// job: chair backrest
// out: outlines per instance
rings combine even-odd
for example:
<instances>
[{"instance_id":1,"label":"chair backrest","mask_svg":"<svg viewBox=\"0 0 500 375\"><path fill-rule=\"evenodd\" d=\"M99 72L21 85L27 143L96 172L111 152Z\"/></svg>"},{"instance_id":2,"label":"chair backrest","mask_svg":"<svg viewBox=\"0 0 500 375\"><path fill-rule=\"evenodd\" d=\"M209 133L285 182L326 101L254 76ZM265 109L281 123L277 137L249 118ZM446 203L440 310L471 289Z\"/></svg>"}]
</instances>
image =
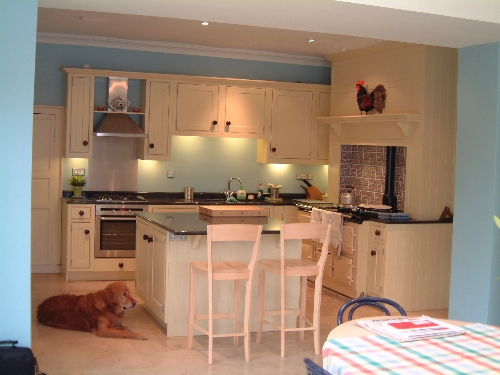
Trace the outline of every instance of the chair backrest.
<instances>
[{"instance_id":1,"label":"chair backrest","mask_svg":"<svg viewBox=\"0 0 500 375\"><path fill-rule=\"evenodd\" d=\"M323 244L327 244L326 248L328 249L328 245L330 240L331 225L326 223L290 223L288 224L282 224L280 232L281 260L284 261L285 240L291 240L295 239L308 240L306 239L320 240ZM321 271L321 275L329 251L322 251L317 263Z\"/></svg>"},{"instance_id":2,"label":"chair backrest","mask_svg":"<svg viewBox=\"0 0 500 375\"><path fill-rule=\"evenodd\" d=\"M307 373L305 374L310 375L331 375L331 373L325 370L308 358L304 358L304 362L306 366Z\"/></svg>"},{"instance_id":3,"label":"chair backrest","mask_svg":"<svg viewBox=\"0 0 500 375\"><path fill-rule=\"evenodd\" d=\"M396 302L386 298L378 297L360 297L347 302L340 309L337 316L337 324L339 325L343 323L343 316L345 311L351 306L353 306L349 312L348 317L348 321L351 321L355 310L362 306L372 306L377 308L383 311L387 315L385 316L390 316L391 314L384 304L389 305L397 309L399 313L403 316L407 315L403 307Z\"/></svg>"},{"instance_id":4,"label":"chair backrest","mask_svg":"<svg viewBox=\"0 0 500 375\"><path fill-rule=\"evenodd\" d=\"M218 224L214 225L207 225L207 238L208 264L209 272L211 272L212 266L212 242L244 241L253 242L253 246L252 255L249 264L249 269L253 269L258 257L260 247L260 243L263 226L262 225L248 224Z\"/></svg>"}]
</instances>

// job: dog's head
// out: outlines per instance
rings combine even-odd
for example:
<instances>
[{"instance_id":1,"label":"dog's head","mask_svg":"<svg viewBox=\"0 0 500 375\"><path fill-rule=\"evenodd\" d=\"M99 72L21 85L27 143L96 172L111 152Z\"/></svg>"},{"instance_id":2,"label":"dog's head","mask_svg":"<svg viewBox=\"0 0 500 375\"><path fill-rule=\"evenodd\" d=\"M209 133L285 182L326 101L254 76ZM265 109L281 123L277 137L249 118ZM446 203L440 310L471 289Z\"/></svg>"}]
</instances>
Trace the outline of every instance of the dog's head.
<instances>
[{"instance_id":1,"label":"dog's head","mask_svg":"<svg viewBox=\"0 0 500 375\"><path fill-rule=\"evenodd\" d=\"M115 306L117 309L122 310L131 309L136 306L137 301L130 296L130 292L125 282L120 281L108 285L104 290L107 296L107 299L110 304Z\"/></svg>"}]
</instances>

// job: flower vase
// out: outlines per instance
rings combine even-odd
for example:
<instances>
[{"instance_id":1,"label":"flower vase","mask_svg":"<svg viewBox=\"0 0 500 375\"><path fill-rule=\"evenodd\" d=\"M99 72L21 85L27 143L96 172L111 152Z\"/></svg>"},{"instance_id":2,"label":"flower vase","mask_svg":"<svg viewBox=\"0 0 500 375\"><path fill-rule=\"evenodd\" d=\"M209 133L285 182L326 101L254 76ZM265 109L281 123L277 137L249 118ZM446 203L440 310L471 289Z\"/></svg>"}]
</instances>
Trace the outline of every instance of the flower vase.
<instances>
[{"instance_id":1,"label":"flower vase","mask_svg":"<svg viewBox=\"0 0 500 375\"><path fill-rule=\"evenodd\" d=\"M82 197L82 192L83 186L73 186L73 197L78 198L78 197Z\"/></svg>"}]
</instances>

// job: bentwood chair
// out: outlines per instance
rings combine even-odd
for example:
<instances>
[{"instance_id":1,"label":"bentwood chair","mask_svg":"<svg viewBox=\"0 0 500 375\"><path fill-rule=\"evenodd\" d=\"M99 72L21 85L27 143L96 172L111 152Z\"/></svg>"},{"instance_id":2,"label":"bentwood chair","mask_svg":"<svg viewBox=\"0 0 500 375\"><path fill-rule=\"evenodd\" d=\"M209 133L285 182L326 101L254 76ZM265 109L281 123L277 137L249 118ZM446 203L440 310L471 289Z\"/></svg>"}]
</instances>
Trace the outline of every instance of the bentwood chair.
<instances>
[{"instance_id":1,"label":"bentwood chair","mask_svg":"<svg viewBox=\"0 0 500 375\"><path fill-rule=\"evenodd\" d=\"M407 315L403 307L396 302L386 298L376 297L360 297L347 302L340 309L337 316L337 324L340 325L343 323L343 317L346 310L351 306L348 316L348 321L351 321L354 313L357 308L364 306L370 306L375 307L383 311L387 316L392 315L385 305L385 304L389 305L393 307L403 316Z\"/></svg>"},{"instance_id":2,"label":"bentwood chair","mask_svg":"<svg viewBox=\"0 0 500 375\"><path fill-rule=\"evenodd\" d=\"M255 266L258 256L263 225L245 224L220 224L218 225L207 225L207 262L193 261L190 265L189 313L188 340L188 349L192 349L194 331L195 329L208 335L208 364L212 364L213 358L213 337L234 337L234 345L238 346L238 337L244 337L245 360L250 361L250 317L252 292ZM214 252L215 243L228 242L243 242L253 243L252 252L249 263L231 260L212 261L215 257ZM233 311L228 313L215 312L213 300L215 280L230 280L234 281ZM196 284L197 274L208 278L208 314L196 314ZM227 333L214 333L214 323L215 319L233 319L233 332ZM240 319L240 302L241 280L246 280L243 323ZM196 323L201 320L208 320L208 330Z\"/></svg>"},{"instance_id":3,"label":"bentwood chair","mask_svg":"<svg viewBox=\"0 0 500 375\"><path fill-rule=\"evenodd\" d=\"M306 366L307 373L305 374L310 375L332 375L331 373L325 370L310 359L308 358L304 358L304 362Z\"/></svg>"},{"instance_id":4,"label":"bentwood chair","mask_svg":"<svg viewBox=\"0 0 500 375\"><path fill-rule=\"evenodd\" d=\"M261 343L263 324L267 324L281 331L281 357L285 357L285 332L294 331L300 331L300 339L304 340L304 331L313 331L315 354L320 355L320 312L322 283L324 267L327 256L330 237L331 225L324 223L292 223L281 225L280 236L280 260L260 259L258 322L257 343ZM308 259L285 259L285 240L304 240L306 239L321 240L325 249L321 254L317 262L312 262ZM264 299L266 275L267 272L280 275L280 310L264 310ZM300 278L300 300L298 309L287 309L285 297L285 278L294 276ZM315 276L313 321L306 318L306 302L307 280L308 276ZM298 315L298 327L286 327L285 320L285 315ZM281 316L279 325L265 319L268 316Z\"/></svg>"}]
</instances>

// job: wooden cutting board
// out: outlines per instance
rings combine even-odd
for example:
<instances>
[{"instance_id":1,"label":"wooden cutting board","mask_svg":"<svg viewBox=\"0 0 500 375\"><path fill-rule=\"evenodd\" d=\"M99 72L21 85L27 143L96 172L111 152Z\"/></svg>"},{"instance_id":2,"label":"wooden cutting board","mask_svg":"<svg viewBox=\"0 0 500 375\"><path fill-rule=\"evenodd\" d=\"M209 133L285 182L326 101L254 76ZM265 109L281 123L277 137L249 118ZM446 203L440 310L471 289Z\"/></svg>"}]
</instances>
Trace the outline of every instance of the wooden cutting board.
<instances>
[{"instance_id":1,"label":"wooden cutting board","mask_svg":"<svg viewBox=\"0 0 500 375\"><path fill-rule=\"evenodd\" d=\"M198 213L213 217L253 217L257 216L264 217L269 217L269 210L265 208L261 207L250 207L242 205L232 206L228 206L215 205L211 206L200 206Z\"/></svg>"},{"instance_id":2,"label":"wooden cutting board","mask_svg":"<svg viewBox=\"0 0 500 375\"><path fill-rule=\"evenodd\" d=\"M215 217L199 213L199 219L210 224L268 224L268 217L260 216L251 216L229 217Z\"/></svg>"}]
</instances>

